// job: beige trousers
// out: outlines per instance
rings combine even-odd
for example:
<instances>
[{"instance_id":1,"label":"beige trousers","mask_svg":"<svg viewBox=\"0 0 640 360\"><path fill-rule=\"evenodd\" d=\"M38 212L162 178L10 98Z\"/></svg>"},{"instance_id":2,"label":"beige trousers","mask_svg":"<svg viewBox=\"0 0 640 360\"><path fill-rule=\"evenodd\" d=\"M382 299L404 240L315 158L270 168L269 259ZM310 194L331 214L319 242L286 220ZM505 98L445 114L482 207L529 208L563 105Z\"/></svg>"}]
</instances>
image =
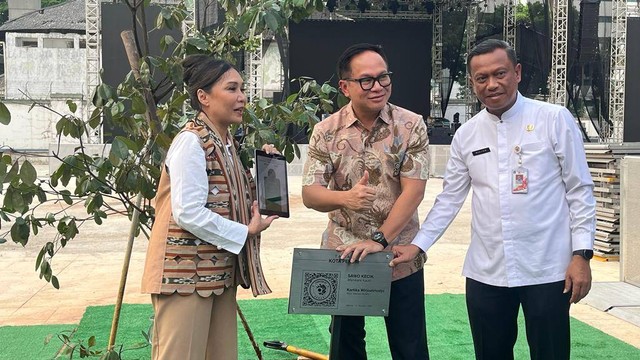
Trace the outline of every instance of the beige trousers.
<instances>
[{"instance_id":1,"label":"beige trousers","mask_svg":"<svg viewBox=\"0 0 640 360\"><path fill-rule=\"evenodd\" d=\"M152 338L152 360L234 360L238 358L237 346L236 287L226 288L222 295L213 295L204 299L196 293L186 296L177 294L169 295L151 295L155 316Z\"/></svg>"}]
</instances>

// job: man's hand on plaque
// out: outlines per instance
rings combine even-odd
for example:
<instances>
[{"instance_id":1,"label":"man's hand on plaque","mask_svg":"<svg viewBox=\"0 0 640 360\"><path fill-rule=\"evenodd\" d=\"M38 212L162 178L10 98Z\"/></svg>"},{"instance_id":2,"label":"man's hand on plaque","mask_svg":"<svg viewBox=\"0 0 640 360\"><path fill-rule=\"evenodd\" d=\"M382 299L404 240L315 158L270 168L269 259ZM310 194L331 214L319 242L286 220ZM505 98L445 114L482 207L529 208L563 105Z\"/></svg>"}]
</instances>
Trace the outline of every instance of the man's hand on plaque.
<instances>
[{"instance_id":1,"label":"man's hand on plaque","mask_svg":"<svg viewBox=\"0 0 640 360\"><path fill-rule=\"evenodd\" d=\"M390 262L389 266L393 267L399 264L408 262L412 261L417 257L421 250L418 246L411 244L407 245L399 245L393 246L392 250L394 257Z\"/></svg>"},{"instance_id":2,"label":"man's hand on plaque","mask_svg":"<svg viewBox=\"0 0 640 360\"><path fill-rule=\"evenodd\" d=\"M380 252L384 249L383 245L372 240L366 239L368 240L361 241L354 244L346 245L341 245L336 248L337 251L341 252L341 260L351 256L350 261L352 263L363 260L368 254Z\"/></svg>"}]
</instances>

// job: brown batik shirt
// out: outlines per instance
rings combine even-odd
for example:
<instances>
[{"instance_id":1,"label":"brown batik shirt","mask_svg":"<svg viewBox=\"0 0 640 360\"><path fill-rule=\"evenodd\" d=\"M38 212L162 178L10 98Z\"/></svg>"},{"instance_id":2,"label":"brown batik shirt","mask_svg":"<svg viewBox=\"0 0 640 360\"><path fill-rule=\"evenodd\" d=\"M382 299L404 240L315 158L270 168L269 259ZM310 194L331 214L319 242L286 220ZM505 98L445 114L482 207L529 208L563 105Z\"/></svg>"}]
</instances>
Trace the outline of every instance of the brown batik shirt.
<instances>
[{"instance_id":1,"label":"brown batik shirt","mask_svg":"<svg viewBox=\"0 0 640 360\"><path fill-rule=\"evenodd\" d=\"M369 132L356 117L350 103L315 126L309 142L308 157L305 163L302 182L302 186L320 185L336 191L348 191L362 178L365 170L369 171L369 186L376 189L376 197L371 208L363 211L356 211L344 208L329 212L329 224L322 237L321 248L333 249L342 244L350 244L368 239L385 221L402 190L400 182L400 177L428 180L428 145L427 128L421 116L391 104L385 106ZM410 244L419 229L417 209L405 227L395 239L387 239L390 246ZM401 279L423 268L425 257L422 253L413 262L397 265L393 271L393 280Z\"/></svg>"}]
</instances>

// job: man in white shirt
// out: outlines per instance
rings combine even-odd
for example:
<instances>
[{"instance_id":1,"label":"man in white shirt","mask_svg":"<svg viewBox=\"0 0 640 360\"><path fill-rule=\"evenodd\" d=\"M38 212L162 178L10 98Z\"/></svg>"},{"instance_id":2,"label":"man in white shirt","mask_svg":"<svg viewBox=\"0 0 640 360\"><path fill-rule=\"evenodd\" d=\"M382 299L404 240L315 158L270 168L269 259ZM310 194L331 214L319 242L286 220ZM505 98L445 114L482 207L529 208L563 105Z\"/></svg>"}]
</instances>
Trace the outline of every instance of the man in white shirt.
<instances>
[{"instance_id":1,"label":"man in white shirt","mask_svg":"<svg viewBox=\"0 0 640 360\"><path fill-rule=\"evenodd\" d=\"M517 315L521 304L525 317L527 337L532 359L570 359L569 307L588 294L591 284L590 261L595 231L595 201L593 195L593 183L588 169L581 135L571 114L566 108L525 98L517 91L521 76L521 65L517 63L515 51L506 42L492 39L477 45L468 55L467 64L475 94L486 108L460 127L454 137L443 183L443 188L412 244L393 248L395 258L390 266L412 260L419 252L428 250L443 234L460 209L468 193L472 189L472 223L471 240L463 268L466 284L467 307L474 344L476 359L513 359L513 349L517 336Z\"/></svg>"}]
</instances>

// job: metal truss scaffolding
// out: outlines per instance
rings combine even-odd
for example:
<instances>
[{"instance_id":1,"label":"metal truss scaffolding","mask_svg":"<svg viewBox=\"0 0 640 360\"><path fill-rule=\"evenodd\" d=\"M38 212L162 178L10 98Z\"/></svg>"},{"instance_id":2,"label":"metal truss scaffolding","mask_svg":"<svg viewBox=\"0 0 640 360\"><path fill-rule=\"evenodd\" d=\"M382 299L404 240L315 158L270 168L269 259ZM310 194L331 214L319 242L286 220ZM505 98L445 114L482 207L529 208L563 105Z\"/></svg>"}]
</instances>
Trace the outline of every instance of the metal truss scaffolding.
<instances>
[{"instance_id":1,"label":"metal truss scaffolding","mask_svg":"<svg viewBox=\"0 0 640 360\"><path fill-rule=\"evenodd\" d=\"M516 5L515 0L508 0L504 6L503 34L503 39L507 42L515 49L516 45Z\"/></svg>"},{"instance_id":2,"label":"metal truss scaffolding","mask_svg":"<svg viewBox=\"0 0 640 360\"><path fill-rule=\"evenodd\" d=\"M552 9L553 21L552 46L552 68L550 72L549 79L550 102L564 106L567 104L567 57L568 23L568 8L569 4L568 0L555 0Z\"/></svg>"},{"instance_id":3,"label":"metal truss scaffolding","mask_svg":"<svg viewBox=\"0 0 640 360\"><path fill-rule=\"evenodd\" d=\"M94 108L92 101L92 96L95 89L100 83L101 57L101 34L100 30L101 16L101 0L86 0L85 5L86 41L86 59L85 82L85 121L89 120ZM94 133L88 134L87 143L102 143L102 128L100 126Z\"/></svg>"},{"instance_id":4,"label":"metal truss scaffolding","mask_svg":"<svg viewBox=\"0 0 640 360\"><path fill-rule=\"evenodd\" d=\"M190 37L194 35L197 30L196 20L196 11L195 0L185 0L184 3L187 10L185 18L182 23L182 33L184 37Z\"/></svg>"},{"instance_id":5,"label":"metal truss scaffolding","mask_svg":"<svg viewBox=\"0 0 640 360\"><path fill-rule=\"evenodd\" d=\"M258 98L262 97L263 83L262 68L263 58L263 43L261 35L257 35L257 46L253 51L245 53L245 72L248 79L247 92L248 101L251 102Z\"/></svg>"},{"instance_id":6,"label":"metal truss scaffolding","mask_svg":"<svg viewBox=\"0 0 640 360\"><path fill-rule=\"evenodd\" d=\"M478 3L471 2L468 6L468 13L466 27L466 42L467 54L475 46L477 31L478 7ZM467 121L473 117L476 113L476 109L477 99L471 88L471 85L468 79L470 74L465 77L466 83L465 87L467 96L466 97L466 119Z\"/></svg>"},{"instance_id":7,"label":"metal truss scaffolding","mask_svg":"<svg viewBox=\"0 0 640 360\"><path fill-rule=\"evenodd\" d=\"M433 17L433 34L432 67L432 78L434 79L433 100L431 108L432 117L439 117L443 116L442 111L442 96L443 90L442 67L442 52L443 48L442 31L442 12L443 4L438 4L434 10Z\"/></svg>"},{"instance_id":8,"label":"metal truss scaffolding","mask_svg":"<svg viewBox=\"0 0 640 360\"><path fill-rule=\"evenodd\" d=\"M612 143L623 143L624 118L625 82L626 55L627 13L627 4L625 0L612 0L612 20L610 82L609 109L609 117L612 128L605 141Z\"/></svg>"}]
</instances>

